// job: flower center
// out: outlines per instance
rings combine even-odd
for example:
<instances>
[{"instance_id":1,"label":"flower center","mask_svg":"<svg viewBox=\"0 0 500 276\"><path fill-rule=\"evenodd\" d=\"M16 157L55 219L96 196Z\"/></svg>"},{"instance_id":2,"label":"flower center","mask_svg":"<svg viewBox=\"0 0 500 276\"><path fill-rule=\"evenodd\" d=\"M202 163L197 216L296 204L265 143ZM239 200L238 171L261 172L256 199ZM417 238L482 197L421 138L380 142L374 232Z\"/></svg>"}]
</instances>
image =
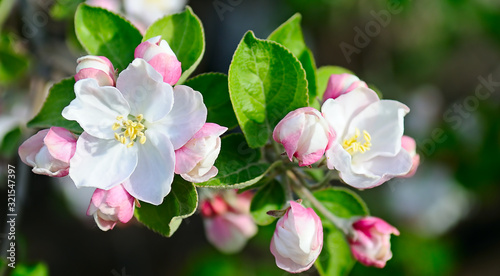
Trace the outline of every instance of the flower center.
<instances>
[{"instance_id":1,"label":"flower center","mask_svg":"<svg viewBox=\"0 0 500 276\"><path fill-rule=\"evenodd\" d=\"M361 140L360 136L360 132L358 128L355 129L355 134L349 138L344 140L342 144L343 148L350 154L352 155L359 152L362 153L366 152L366 151L370 150L371 144L371 137L369 133L365 130L363 130L363 135ZM364 142L362 143L361 141L363 138Z\"/></svg>"},{"instance_id":2,"label":"flower center","mask_svg":"<svg viewBox=\"0 0 500 276\"><path fill-rule=\"evenodd\" d=\"M143 126L144 119L142 114L140 114L136 116L131 115L130 114L126 121L121 115L116 117L117 122L112 125L112 129L116 131L114 134L116 140L125 145L129 148L133 146L135 141L138 139L141 144L144 144L146 141L146 137L144 133L146 129L144 125Z\"/></svg>"}]
</instances>

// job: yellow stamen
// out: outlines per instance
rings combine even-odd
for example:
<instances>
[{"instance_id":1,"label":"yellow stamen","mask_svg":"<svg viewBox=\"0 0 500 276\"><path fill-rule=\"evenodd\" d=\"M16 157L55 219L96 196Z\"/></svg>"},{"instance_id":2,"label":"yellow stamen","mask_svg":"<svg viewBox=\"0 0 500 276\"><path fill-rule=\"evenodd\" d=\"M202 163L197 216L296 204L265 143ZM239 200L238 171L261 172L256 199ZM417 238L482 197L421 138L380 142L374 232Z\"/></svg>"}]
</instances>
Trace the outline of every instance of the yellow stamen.
<instances>
[{"instance_id":1,"label":"yellow stamen","mask_svg":"<svg viewBox=\"0 0 500 276\"><path fill-rule=\"evenodd\" d=\"M118 132L114 132L114 138L121 143L127 146L127 148L133 147L138 136L141 144L145 143L147 139L143 131L145 131L147 127L143 124L144 117L141 113L133 118L133 115L129 115L128 119L124 119L124 116L120 115L116 117L117 122L116 122L110 127L115 131L122 129Z\"/></svg>"},{"instance_id":2,"label":"yellow stamen","mask_svg":"<svg viewBox=\"0 0 500 276\"><path fill-rule=\"evenodd\" d=\"M360 142L358 139L360 135L360 131L356 127L355 132L355 134L351 137L347 139L344 140L342 144L343 148L350 154L352 155L357 152L364 153L369 150L372 144L371 143L371 135L365 130L363 130L363 137L364 143Z\"/></svg>"}]
</instances>

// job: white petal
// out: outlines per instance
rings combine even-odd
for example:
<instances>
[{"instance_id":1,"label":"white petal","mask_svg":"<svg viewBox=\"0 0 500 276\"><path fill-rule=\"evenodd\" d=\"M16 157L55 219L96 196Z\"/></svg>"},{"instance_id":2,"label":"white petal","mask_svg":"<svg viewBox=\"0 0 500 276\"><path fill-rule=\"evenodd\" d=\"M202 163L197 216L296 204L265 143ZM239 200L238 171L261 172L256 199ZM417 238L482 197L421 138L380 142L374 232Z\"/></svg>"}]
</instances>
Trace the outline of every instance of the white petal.
<instances>
[{"instance_id":1,"label":"white petal","mask_svg":"<svg viewBox=\"0 0 500 276\"><path fill-rule=\"evenodd\" d=\"M354 133L354 129L357 128L361 131L365 130L371 135L371 145L370 150L360 154L356 154L353 158L353 163L363 162L379 155L386 156L394 156L401 150L401 140L404 129L404 116L409 112L409 108L405 105L399 102L390 100L383 100L370 105L357 115L351 122L349 129L349 133Z\"/></svg>"},{"instance_id":2,"label":"white petal","mask_svg":"<svg viewBox=\"0 0 500 276\"><path fill-rule=\"evenodd\" d=\"M62 116L67 119L77 121L84 130L89 134L95 137L103 139L114 139L114 131L111 126L116 122L116 117L120 115L125 117L129 115L130 108L127 102L120 92L115 87L107 86L100 87L95 79L83 79L75 83L75 93L76 97L62 112Z\"/></svg>"},{"instance_id":3,"label":"white petal","mask_svg":"<svg viewBox=\"0 0 500 276\"><path fill-rule=\"evenodd\" d=\"M336 143L325 153L327 160L327 164L329 169L337 169L342 180L347 184L352 186L356 188L363 189L375 185L380 179L380 177L372 175L366 174L367 172L364 167L353 167L351 155L343 149L341 145Z\"/></svg>"},{"instance_id":4,"label":"white petal","mask_svg":"<svg viewBox=\"0 0 500 276\"><path fill-rule=\"evenodd\" d=\"M175 159L173 146L168 139L163 133L152 130L147 130L145 134L147 138L146 144L137 144L133 147L138 147L138 163L136 168L130 177L128 181L123 184L126 190L134 197L140 200L156 205L162 204L163 199L170 191L174 175Z\"/></svg>"},{"instance_id":5,"label":"white petal","mask_svg":"<svg viewBox=\"0 0 500 276\"><path fill-rule=\"evenodd\" d=\"M70 161L70 167L69 174L77 187L94 187L107 190L125 181L131 174L134 170L137 164L137 151L136 147L129 148L115 140L107 140L96 138L85 132L77 139L76 153Z\"/></svg>"},{"instance_id":6,"label":"white petal","mask_svg":"<svg viewBox=\"0 0 500 276\"><path fill-rule=\"evenodd\" d=\"M337 139L343 139L350 122L356 115L369 105L375 102L379 101L378 95L371 89L363 87L359 87L346 94L341 95L335 99L329 99L322 105L322 112L325 118L335 131L337 135Z\"/></svg>"},{"instance_id":7,"label":"white petal","mask_svg":"<svg viewBox=\"0 0 500 276\"><path fill-rule=\"evenodd\" d=\"M177 85L174 89L174 106L168 115L163 119L155 124L155 128L159 127L163 129L162 132L167 133L168 137L176 150L183 146L187 142L188 142L195 133L205 124L207 115L207 110L200 93L187 86L181 85Z\"/></svg>"},{"instance_id":8,"label":"white petal","mask_svg":"<svg viewBox=\"0 0 500 276\"><path fill-rule=\"evenodd\" d=\"M131 110L130 113L136 116L142 113L147 122L154 122L164 117L171 111L173 103L173 93L172 87L168 84L163 82L163 77L149 64L145 60L138 58L133 61L127 68L120 73L116 85L130 105Z\"/></svg>"},{"instance_id":9,"label":"white petal","mask_svg":"<svg viewBox=\"0 0 500 276\"><path fill-rule=\"evenodd\" d=\"M363 165L367 171L368 171L372 174L380 177L380 180L372 186L365 187L370 188L379 185L388 180L396 176L405 175L411 169L412 163L412 159L409 153L405 150L401 149L396 156L389 157L383 156L378 156L367 161Z\"/></svg>"}]
</instances>

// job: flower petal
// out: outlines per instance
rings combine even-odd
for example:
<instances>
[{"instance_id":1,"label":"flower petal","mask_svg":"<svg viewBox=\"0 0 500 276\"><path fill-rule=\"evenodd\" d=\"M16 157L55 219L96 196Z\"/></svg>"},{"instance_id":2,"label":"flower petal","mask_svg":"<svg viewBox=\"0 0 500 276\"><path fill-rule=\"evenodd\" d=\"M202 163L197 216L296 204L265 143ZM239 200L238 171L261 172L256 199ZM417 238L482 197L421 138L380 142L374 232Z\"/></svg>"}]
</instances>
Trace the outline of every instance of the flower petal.
<instances>
[{"instance_id":1,"label":"flower petal","mask_svg":"<svg viewBox=\"0 0 500 276\"><path fill-rule=\"evenodd\" d=\"M149 64L145 60L138 58L133 61L126 69L121 72L117 80L117 88L122 92L124 97L130 104L131 114L136 116L142 113L147 122L154 122L164 117L171 111L173 103L172 87L168 84L163 82L163 77Z\"/></svg>"},{"instance_id":2,"label":"flower petal","mask_svg":"<svg viewBox=\"0 0 500 276\"><path fill-rule=\"evenodd\" d=\"M116 116L128 116L130 109L129 105L120 92L115 87L107 86L100 87L95 79L83 79L75 83L75 91L76 97L62 112L62 116L67 119L77 121L80 125L88 134L101 139L114 139L114 131L111 126L116 122Z\"/></svg>"},{"instance_id":3,"label":"flower petal","mask_svg":"<svg viewBox=\"0 0 500 276\"><path fill-rule=\"evenodd\" d=\"M379 155L386 156L394 156L401 150L401 141L404 130L404 116L409 112L409 108L405 105L397 101L387 100L382 100L368 106L353 119L349 127L349 133L354 133L356 127L361 131L365 130L371 135L371 146L369 150L362 154L356 154L353 158L353 163L363 162Z\"/></svg>"},{"instance_id":4,"label":"flower petal","mask_svg":"<svg viewBox=\"0 0 500 276\"><path fill-rule=\"evenodd\" d=\"M373 185L364 188L371 188L379 185L396 176L406 175L410 170L412 166L412 159L409 153L405 150L401 149L396 156L378 156L364 162L363 167L369 172L374 175L379 176L379 181Z\"/></svg>"},{"instance_id":5,"label":"flower petal","mask_svg":"<svg viewBox=\"0 0 500 276\"><path fill-rule=\"evenodd\" d=\"M74 134L68 130L64 128L60 127L51 127L44 139L44 142L47 147L50 154L54 158L63 162L68 163L74 154L76 147L76 139Z\"/></svg>"},{"instance_id":6,"label":"flower petal","mask_svg":"<svg viewBox=\"0 0 500 276\"><path fill-rule=\"evenodd\" d=\"M138 151L138 163L136 168L128 180L123 184L126 190L134 197L142 201L157 205L161 204L164 198L170 191L174 175L175 159L173 147L168 138L164 133L152 129L148 129L145 134L148 140L142 145L137 145Z\"/></svg>"},{"instance_id":7,"label":"flower petal","mask_svg":"<svg viewBox=\"0 0 500 276\"><path fill-rule=\"evenodd\" d=\"M207 113L207 108L203 102L203 98L200 92L194 90L188 86L180 85L174 86L174 106L168 115L163 119L155 124L159 125L167 135L176 150L181 147L192 138L195 133L202 128L206 121Z\"/></svg>"},{"instance_id":8,"label":"flower petal","mask_svg":"<svg viewBox=\"0 0 500 276\"><path fill-rule=\"evenodd\" d=\"M134 170L137 164L137 151L136 147L127 148L127 146L120 143L115 140L106 140L96 138L85 132L78 138L75 154L71 160L69 173L71 178L77 187L95 187L100 189L107 190L125 181L131 174Z\"/></svg>"},{"instance_id":9,"label":"flower petal","mask_svg":"<svg viewBox=\"0 0 500 276\"><path fill-rule=\"evenodd\" d=\"M335 131L338 139L344 139L345 134L351 120L366 107L371 104L379 101L378 95L371 89L363 87L359 87L346 94L341 95L335 99L329 99L322 105L322 112L325 118Z\"/></svg>"}]
</instances>

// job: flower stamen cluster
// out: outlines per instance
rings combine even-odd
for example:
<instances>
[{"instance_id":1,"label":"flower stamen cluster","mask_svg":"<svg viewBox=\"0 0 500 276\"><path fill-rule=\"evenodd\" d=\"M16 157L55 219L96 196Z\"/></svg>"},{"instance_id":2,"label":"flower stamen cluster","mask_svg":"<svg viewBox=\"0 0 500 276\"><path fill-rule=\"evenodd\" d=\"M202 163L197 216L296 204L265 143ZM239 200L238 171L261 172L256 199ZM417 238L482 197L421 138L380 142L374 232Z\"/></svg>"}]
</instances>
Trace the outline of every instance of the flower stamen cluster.
<instances>
[{"instance_id":1,"label":"flower stamen cluster","mask_svg":"<svg viewBox=\"0 0 500 276\"><path fill-rule=\"evenodd\" d=\"M352 155L358 152L363 153L364 153L369 150L372 145L371 142L371 135L365 130L363 130L363 135L364 143L361 143L358 139L360 135L360 131L357 127L355 130L355 134L350 138L343 141L342 146L348 153Z\"/></svg>"},{"instance_id":2,"label":"flower stamen cluster","mask_svg":"<svg viewBox=\"0 0 500 276\"><path fill-rule=\"evenodd\" d=\"M133 119L124 120L122 115L117 116L116 119L119 122L115 122L112 126L113 131L120 129L121 132L115 132L114 136L116 140L123 144L127 144L127 149L133 146L138 136L140 144L144 144L147 139L144 132L145 132L146 128L143 123L144 123L144 119L143 114L136 115L138 116L129 115Z\"/></svg>"}]
</instances>

